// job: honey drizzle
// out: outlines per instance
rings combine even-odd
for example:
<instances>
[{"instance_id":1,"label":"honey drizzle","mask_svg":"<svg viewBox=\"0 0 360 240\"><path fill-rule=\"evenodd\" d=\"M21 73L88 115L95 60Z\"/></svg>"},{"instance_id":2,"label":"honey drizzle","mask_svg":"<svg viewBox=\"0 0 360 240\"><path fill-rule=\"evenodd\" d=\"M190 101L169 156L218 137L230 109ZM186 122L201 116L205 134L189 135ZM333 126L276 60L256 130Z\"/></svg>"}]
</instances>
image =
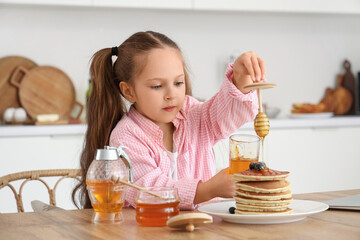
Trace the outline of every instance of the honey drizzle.
<instances>
[{"instance_id":1,"label":"honey drizzle","mask_svg":"<svg viewBox=\"0 0 360 240\"><path fill-rule=\"evenodd\" d=\"M261 157L262 162L265 162L264 155L264 144L265 136L263 137L261 137L261 143L262 147L261 152L262 150L262 159Z\"/></svg>"}]
</instances>

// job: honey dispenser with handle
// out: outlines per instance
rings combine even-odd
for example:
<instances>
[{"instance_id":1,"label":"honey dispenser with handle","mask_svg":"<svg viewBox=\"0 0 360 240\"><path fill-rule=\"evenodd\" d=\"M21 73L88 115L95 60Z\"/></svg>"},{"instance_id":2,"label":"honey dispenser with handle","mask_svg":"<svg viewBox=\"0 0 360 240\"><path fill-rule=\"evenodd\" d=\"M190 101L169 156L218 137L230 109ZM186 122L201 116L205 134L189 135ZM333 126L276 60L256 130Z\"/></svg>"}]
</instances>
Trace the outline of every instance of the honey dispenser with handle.
<instances>
[{"instance_id":1,"label":"honey dispenser with handle","mask_svg":"<svg viewBox=\"0 0 360 240\"><path fill-rule=\"evenodd\" d=\"M105 146L104 149L97 149L94 160L92 162L87 172L86 181L87 188L94 212L92 220L93 223L119 223L123 222L122 209L125 199L125 194L127 186L121 183L116 183L111 180L111 176L115 176L124 181L132 182L132 166L130 161L123 149L127 147L121 146L117 148L108 146Z\"/></svg>"}]
</instances>

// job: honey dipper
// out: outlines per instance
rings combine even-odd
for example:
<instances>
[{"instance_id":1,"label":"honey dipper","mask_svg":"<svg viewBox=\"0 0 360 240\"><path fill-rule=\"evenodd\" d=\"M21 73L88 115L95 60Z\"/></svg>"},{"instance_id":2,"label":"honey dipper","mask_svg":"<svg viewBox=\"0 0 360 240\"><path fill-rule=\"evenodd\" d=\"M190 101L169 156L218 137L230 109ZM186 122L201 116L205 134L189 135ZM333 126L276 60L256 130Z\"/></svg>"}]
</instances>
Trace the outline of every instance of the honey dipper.
<instances>
[{"instance_id":1,"label":"honey dipper","mask_svg":"<svg viewBox=\"0 0 360 240\"><path fill-rule=\"evenodd\" d=\"M147 193L156 197L158 197L162 199L166 199L164 200L170 199L166 197L153 192L148 190L144 188L131 183L121 179L120 178L115 176L114 174L111 178L112 181L116 183L121 183L136 189Z\"/></svg>"},{"instance_id":2,"label":"honey dipper","mask_svg":"<svg viewBox=\"0 0 360 240\"><path fill-rule=\"evenodd\" d=\"M266 115L262 110L262 108L261 89L265 89L272 88L276 86L276 84L264 82L260 82L256 83L250 84L244 87L245 90L253 90L257 89L259 104L259 112L256 116L254 122L254 128L256 133L259 137L263 139L266 135L267 137L270 127L270 125L268 117Z\"/></svg>"}]
</instances>

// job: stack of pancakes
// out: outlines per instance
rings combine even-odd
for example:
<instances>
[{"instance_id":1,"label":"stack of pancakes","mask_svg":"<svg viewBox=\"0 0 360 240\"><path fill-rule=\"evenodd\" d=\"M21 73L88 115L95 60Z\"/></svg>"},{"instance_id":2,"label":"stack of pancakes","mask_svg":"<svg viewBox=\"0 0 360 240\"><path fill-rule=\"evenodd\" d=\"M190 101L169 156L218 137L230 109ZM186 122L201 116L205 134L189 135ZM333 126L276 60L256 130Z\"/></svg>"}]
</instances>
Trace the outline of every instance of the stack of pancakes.
<instances>
[{"instance_id":1,"label":"stack of pancakes","mask_svg":"<svg viewBox=\"0 0 360 240\"><path fill-rule=\"evenodd\" d=\"M286 179L290 173L286 171L279 171L266 168L259 171L254 169L240 172L234 174L233 177L236 182L236 195L234 198L236 202L236 208L235 213L240 214L287 214L293 212L289 207L292 200L292 195L290 189L290 183Z\"/></svg>"}]
</instances>

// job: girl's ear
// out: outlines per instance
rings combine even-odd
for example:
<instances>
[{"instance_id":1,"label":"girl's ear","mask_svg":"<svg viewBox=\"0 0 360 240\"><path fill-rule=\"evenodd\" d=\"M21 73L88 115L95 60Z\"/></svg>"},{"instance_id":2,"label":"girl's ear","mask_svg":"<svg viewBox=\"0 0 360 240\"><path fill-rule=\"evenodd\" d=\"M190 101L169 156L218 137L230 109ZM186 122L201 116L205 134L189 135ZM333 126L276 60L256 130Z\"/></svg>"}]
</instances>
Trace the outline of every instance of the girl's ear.
<instances>
[{"instance_id":1,"label":"girl's ear","mask_svg":"<svg viewBox=\"0 0 360 240\"><path fill-rule=\"evenodd\" d=\"M135 92L132 86L131 87L128 83L122 82L120 82L119 85L121 92L123 95L129 102L134 103L135 103L136 99L135 94Z\"/></svg>"}]
</instances>

